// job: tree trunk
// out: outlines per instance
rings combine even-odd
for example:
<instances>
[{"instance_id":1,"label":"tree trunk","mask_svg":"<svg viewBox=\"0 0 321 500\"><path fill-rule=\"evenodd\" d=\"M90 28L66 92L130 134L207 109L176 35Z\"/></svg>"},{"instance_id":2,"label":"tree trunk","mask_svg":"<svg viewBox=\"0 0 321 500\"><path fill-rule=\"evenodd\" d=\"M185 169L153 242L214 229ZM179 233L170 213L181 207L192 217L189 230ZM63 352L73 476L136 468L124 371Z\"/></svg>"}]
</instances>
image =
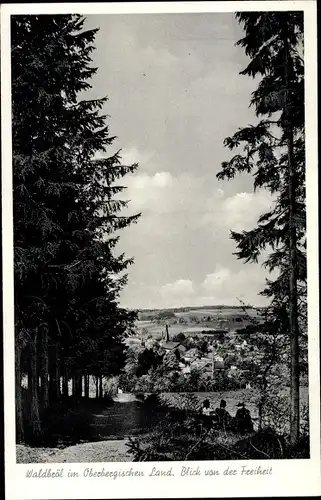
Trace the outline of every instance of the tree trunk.
<instances>
[{"instance_id":1,"label":"tree trunk","mask_svg":"<svg viewBox=\"0 0 321 500\"><path fill-rule=\"evenodd\" d=\"M103 397L103 386L102 377L100 374L99 379L99 398L102 399Z\"/></svg>"},{"instance_id":2,"label":"tree trunk","mask_svg":"<svg viewBox=\"0 0 321 500\"><path fill-rule=\"evenodd\" d=\"M73 396L77 398L78 399L82 397L82 376L78 373L80 372L76 372L73 376L72 381L72 390Z\"/></svg>"},{"instance_id":3,"label":"tree trunk","mask_svg":"<svg viewBox=\"0 0 321 500\"><path fill-rule=\"evenodd\" d=\"M84 396L87 400L89 397L89 375L87 374L85 374L84 379Z\"/></svg>"},{"instance_id":4,"label":"tree trunk","mask_svg":"<svg viewBox=\"0 0 321 500\"><path fill-rule=\"evenodd\" d=\"M52 355L50 374L50 395L53 400L56 401L59 399L60 395L60 375L58 353L58 345L53 345L51 351L51 357Z\"/></svg>"},{"instance_id":5,"label":"tree trunk","mask_svg":"<svg viewBox=\"0 0 321 500\"><path fill-rule=\"evenodd\" d=\"M290 225L289 244L290 262L289 285L289 314L290 336L291 368L291 406L290 435L291 443L296 444L299 439L300 422L299 393L300 386L299 377L299 340L298 317L297 277L296 272L297 261L296 256L296 231L294 218L295 210L295 198L294 177L292 164L293 160L293 134L290 133L289 142L289 152L288 156L289 168L289 213Z\"/></svg>"},{"instance_id":6,"label":"tree trunk","mask_svg":"<svg viewBox=\"0 0 321 500\"><path fill-rule=\"evenodd\" d=\"M96 391L96 399L100 398L99 397L99 380L98 376L95 377Z\"/></svg>"},{"instance_id":7,"label":"tree trunk","mask_svg":"<svg viewBox=\"0 0 321 500\"><path fill-rule=\"evenodd\" d=\"M76 397L76 378L74 374L72 377L72 396L75 397Z\"/></svg>"},{"instance_id":8,"label":"tree trunk","mask_svg":"<svg viewBox=\"0 0 321 500\"><path fill-rule=\"evenodd\" d=\"M41 352L41 391L42 407L44 411L49 405L49 367L48 344L48 331L45 326L42 331Z\"/></svg>"},{"instance_id":9,"label":"tree trunk","mask_svg":"<svg viewBox=\"0 0 321 500\"><path fill-rule=\"evenodd\" d=\"M16 333L15 358L15 392L16 414L16 442L20 443L24 441L24 427L23 422L22 399L21 374L21 355L20 338L17 339L18 335Z\"/></svg>"},{"instance_id":10,"label":"tree trunk","mask_svg":"<svg viewBox=\"0 0 321 500\"><path fill-rule=\"evenodd\" d=\"M36 440L40 437L41 431L41 427L39 413L38 388L38 381L37 358L37 328L34 331L34 337L31 342L30 371L30 375L29 379L31 384L30 390L31 394L30 416L31 424L31 430L32 438Z\"/></svg>"},{"instance_id":11,"label":"tree trunk","mask_svg":"<svg viewBox=\"0 0 321 500\"><path fill-rule=\"evenodd\" d=\"M56 355L55 374L55 395L57 400L61 399L60 398L61 393L60 388L60 366L59 351L59 347L57 343L56 348Z\"/></svg>"},{"instance_id":12,"label":"tree trunk","mask_svg":"<svg viewBox=\"0 0 321 500\"><path fill-rule=\"evenodd\" d=\"M68 370L65 366L63 370L62 381L62 391L64 398L68 398L69 393L68 388Z\"/></svg>"},{"instance_id":13,"label":"tree trunk","mask_svg":"<svg viewBox=\"0 0 321 500\"><path fill-rule=\"evenodd\" d=\"M300 416L299 401L299 391L300 387L299 378L299 340L298 317L297 277L296 272L297 261L296 254L296 232L294 216L295 214L295 194L293 164L293 135L290 131L289 142L288 160L289 168L289 219L290 223L289 246L290 261L289 284L289 315L290 337L291 367L291 403L290 438L292 444L296 444L299 439Z\"/></svg>"},{"instance_id":14,"label":"tree trunk","mask_svg":"<svg viewBox=\"0 0 321 500\"><path fill-rule=\"evenodd\" d=\"M260 431L262 428L263 412L263 402L260 402L258 406L258 430Z\"/></svg>"},{"instance_id":15,"label":"tree trunk","mask_svg":"<svg viewBox=\"0 0 321 500\"><path fill-rule=\"evenodd\" d=\"M284 38L285 60L285 82L286 90L285 94L284 111L286 121L285 126L287 138L288 172L288 192L289 214L289 318L290 340L291 367L290 378L290 438L291 444L295 445L299 440L300 422L299 391L299 339L298 316L297 277L297 238L295 221L296 207L295 165L294 164L294 133L291 124L290 111L288 104L289 71L290 67L287 26L287 23L285 19L285 33Z\"/></svg>"},{"instance_id":16,"label":"tree trunk","mask_svg":"<svg viewBox=\"0 0 321 500\"><path fill-rule=\"evenodd\" d=\"M79 400L82 396L82 376L83 375L79 374L77 376L77 397Z\"/></svg>"}]
</instances>

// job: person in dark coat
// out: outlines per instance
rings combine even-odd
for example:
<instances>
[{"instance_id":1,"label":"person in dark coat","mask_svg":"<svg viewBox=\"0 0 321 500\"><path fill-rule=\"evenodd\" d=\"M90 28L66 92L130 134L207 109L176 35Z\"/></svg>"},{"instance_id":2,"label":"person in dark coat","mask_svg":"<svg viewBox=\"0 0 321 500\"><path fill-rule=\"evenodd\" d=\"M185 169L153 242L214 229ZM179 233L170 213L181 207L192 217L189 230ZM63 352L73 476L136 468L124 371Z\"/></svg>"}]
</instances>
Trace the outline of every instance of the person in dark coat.
<instances>
[{"instance_id":1,"label":"person in dark coat","mask_svg":"<svg viewBox=\"0 0 321 500\"><path fill-rule=\"evenodd\" d=\"M216 416L217 414L219 427L225 429L229 427L231 423L232 419L231 415L227 412L226 407L226 402L225 400L221 400L220 405L220 407L215 409Z\"/></svg>"},{"instance_id":2,"label":"person in dark coat","mask_svg":"<svg viewBox=\"0 0 321 500\"><path fill-rule=\"evenodd\" d=\"M246 407L245 409L245 403L243 402L237 405L238 409L235 416L234 423L235 429L236 431L241 433L252 432L253 430L253 424L250 412Z\"/></svg>"}]
</instances>

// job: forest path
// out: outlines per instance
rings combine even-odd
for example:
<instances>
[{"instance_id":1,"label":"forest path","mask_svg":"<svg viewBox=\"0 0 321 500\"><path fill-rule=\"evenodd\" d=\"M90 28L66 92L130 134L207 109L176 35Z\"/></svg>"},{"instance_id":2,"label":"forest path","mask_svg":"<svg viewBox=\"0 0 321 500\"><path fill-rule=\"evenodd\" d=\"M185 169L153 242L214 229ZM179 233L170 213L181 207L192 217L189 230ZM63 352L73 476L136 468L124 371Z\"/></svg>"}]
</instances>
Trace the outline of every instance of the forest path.
<instances>
[{"instance_id":1,"label":"forest path","mask_svg":"<svg viewBox=\"0 0 321 500\"><path fill-rule=\"evenodd\" d=\"M129 441L125 440L112 440L96 442L83 443L67 447L63 449L55 448L37 448L21 445L16 445L17 459L17 463L78 463L101 462L127 462L132 461L131 455L127 452L129 451L125 444Z\"/></svg>"}]
</instances>

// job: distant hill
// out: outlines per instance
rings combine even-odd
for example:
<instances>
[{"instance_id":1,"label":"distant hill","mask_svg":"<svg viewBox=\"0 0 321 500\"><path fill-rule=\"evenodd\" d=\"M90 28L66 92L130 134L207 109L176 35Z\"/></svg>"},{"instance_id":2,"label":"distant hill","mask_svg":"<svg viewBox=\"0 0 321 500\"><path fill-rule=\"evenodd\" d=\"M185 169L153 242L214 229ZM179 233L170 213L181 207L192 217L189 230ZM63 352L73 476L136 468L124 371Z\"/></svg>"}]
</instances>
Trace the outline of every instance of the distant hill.
<instances>
[{"instance_id":1,"label":"distant hill","mask_svg":"<svg viewBox=\"0 0 321 500\"><path fill-rule=\"evenodd\" d=\"M238 306L216 305L214 306L207 306L193 307L191 306L161 309L142 309L138 310L138 318L140 321L165 322L171 324L176 321L184 322L185 321L191 322L193 320L197 323L206 321L228 321L233 319L236 321L246 320L249 316L253 317L257 317L260 312L264 308L247 308L246 312L242 307Z\"/></svg>"},{"instance_id":2,"label":"distant hill","mask_svg":"<svg viewBox=\"0 0 321 500\"><path fill-rule=\"evenodd\" d=\"M242 309L240 306L220 305L214 305L210 306L206 305L207 306L196 306L178 307L174 308L152 309L138 309L137 312L140 313L163 313L161 312L168 313L177 313L188 312L196 310L213 310L213 311L225 309L239 310ZM264 310L264 307L249 307L246 309L260 310Z\"/></svg>"}]
</instances>

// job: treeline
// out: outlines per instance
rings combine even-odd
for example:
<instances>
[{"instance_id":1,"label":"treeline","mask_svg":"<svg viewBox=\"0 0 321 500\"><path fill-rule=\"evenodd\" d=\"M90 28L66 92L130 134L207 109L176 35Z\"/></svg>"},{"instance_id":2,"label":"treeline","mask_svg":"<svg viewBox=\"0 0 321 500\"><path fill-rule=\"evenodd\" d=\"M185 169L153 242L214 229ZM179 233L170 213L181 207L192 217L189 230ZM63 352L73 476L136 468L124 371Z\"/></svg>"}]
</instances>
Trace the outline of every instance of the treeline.
<instances>
[{"instance_id":1,"label":"treeline","mask_svg":"<svg viewBox=\"0 0 321 500\"><path fill-rule=\"evenodd\" d=\"M156 313L162 314L163 313L180 313L193 311L200 310L211 310L215 311L220 310L239 310L241 306L225 305L210 305L208 306L192 306L184 307L161 309L142 309L138 310L139 314ZM254 306L250 308L256 311L256 310L260 309L264 310L264 308L258 308Z\"/></svg>"},{"instance_id":2,"label":"treeline","mask_svg":"<svg viewBox=\"0 0 321 500\"><path fill-rule=\"evenodd\" d=\"M107 156L114 139L110 135L102 109L108 98L87 100L82 98L98 68L92 67L91 55L97 30L84 30L85 19L78 15L44 15L40 16L13 16L11 23L12 59L12 105L14 249L15 324L16 414L17 442L24 441L26 431L35 442L42 434L42 419L52 404L69 395L68 384L72 380L72 396L79 397L89 395L89 375L96 376L98 397L102 395L102 376L118 373L124 361L122 338L133 326L137 314L118 307L118 294L126 282L126 269L132 261L123 254L117 256L116 247L120 230L137 221L139 214L128 216L121 215L128 202L120 199L123 188L123 178L136 170L137 164L126 166L121 164L119 152ZM27 390L21 388L21 378L27 376Z\"/></svg>"}]
</instances>

